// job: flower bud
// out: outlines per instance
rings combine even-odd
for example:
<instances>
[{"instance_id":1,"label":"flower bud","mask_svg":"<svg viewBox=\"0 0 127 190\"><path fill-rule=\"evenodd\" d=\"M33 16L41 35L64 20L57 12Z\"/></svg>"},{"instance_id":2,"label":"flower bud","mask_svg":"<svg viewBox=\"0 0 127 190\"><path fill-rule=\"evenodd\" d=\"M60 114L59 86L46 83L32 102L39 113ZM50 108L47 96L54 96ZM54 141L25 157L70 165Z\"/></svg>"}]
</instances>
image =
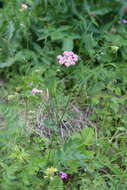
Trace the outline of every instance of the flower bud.
<instances>
[{"instance_id":1,"label":"flower bud","mask_svg":"<svg viewBox=\"0 0 127 190\"><path fill-rule=\"evenodd\" d=\"M22 4L21 7L23 10L27 9L29 7L25 4Z\"/></svg>"},{"instance_id":2,"label":"flower bud","mask_svg":"<svg viewBox=\"0 0 127 190\"><path fill-rule=\"evenodd\" d=\"M113 53L116 53L118 51L119 47L117 46L111 46L111 49Z\"/></svg>"}]
</instances>

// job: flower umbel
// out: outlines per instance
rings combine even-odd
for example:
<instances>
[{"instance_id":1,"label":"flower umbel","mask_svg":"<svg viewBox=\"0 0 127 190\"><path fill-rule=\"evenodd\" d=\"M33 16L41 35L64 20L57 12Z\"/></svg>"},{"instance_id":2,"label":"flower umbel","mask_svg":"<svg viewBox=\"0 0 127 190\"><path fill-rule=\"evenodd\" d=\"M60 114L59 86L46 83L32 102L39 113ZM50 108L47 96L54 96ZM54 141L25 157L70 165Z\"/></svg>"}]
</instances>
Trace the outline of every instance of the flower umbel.
<instances>
[{"instance_id":1,"label":"flower umbel","mask_svg":"<svg viewBox=\"0 0 127 190\"><path fill-rule=\"evenodd\" d=\"M47 168L44 173L46 174L45 178L50 177L48 178L52 179L55 173L56 171L57 173L57 169L52 167L48 168Z\"/></svg>"},{"instance_id":2,"label":"flower umbel","mask_svg":"<svg viewBox=\"0 0 127 190\"><path fill-rule=\"evenodd\" d=\"M44 90L40 90L36 88L33 88L32 91L33 96L34 95L38 93L42 93L43 91Z\"/></svg>"},{"instance_id":3,"label":"flower umbel","mask_svg":"<svg viewBox=\"0 0 127 190\"><path fill-rule=\"evenodd\" d=\"M70 65L75 65L78 60L78 56L71 51L66 51L63 53L63 57L62 55L58 55L57 58L59 62L59 64L64 65L67 67L72 66Z\"/></svg>"},{"instance_id":4,"label":"flower umbel","mask_svg":"<svg viewBox=\"0 0 127 190\"><path fill-rule=\"evenodd\" d=\"M63 179L67 179L68 177L68 176L65 172L61 171L60 174L60 178Z\"/></svg>"}]
</instances>

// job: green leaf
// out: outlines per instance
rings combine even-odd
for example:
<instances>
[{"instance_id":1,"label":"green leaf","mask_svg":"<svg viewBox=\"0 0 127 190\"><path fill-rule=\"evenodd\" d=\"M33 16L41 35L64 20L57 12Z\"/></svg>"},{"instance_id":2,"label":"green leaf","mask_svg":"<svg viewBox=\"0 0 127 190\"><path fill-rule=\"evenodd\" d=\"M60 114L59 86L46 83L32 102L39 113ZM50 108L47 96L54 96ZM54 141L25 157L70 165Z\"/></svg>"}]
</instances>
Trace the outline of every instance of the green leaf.
<instances>
[{"instance_id":1,"label":"green leaf","mask_svg":"<svg viewBox=\"0 0 127 190\"><path fill-rule=\"evenodd\" d=\"M93 144L94 140L94 130L91 128L84 128L81 132L81 134L84 146L85 145L89 145Z\"/></svg>"},{"instance_id":2,"label":"green leaf","mask_svg":"<svg viewBox=\"0 0 127 190\"><path fill-rule=\"evenodd\" d=\"M0 68L10 67L10 66L14 64L15 60L14 58L9 58L6 62L2 63L0 63Z\"/></svg>"},{"instance_id":3,"label":"green leaf","mask_svg":"<svg viewBox=\"0 0 127 190\"><path fill-rule=\"evenodd\" d=\"M10 39L14 36L13 35L15 28L13 23L11 22L13 21L10 21L8 27L8 40L12 40Z\"/></svg>"},{"instance_id":4,"label":"green leaf","mask_svg":"<svg viewBox=\"0 0 127 190\"><path fill-rule=\"evenodd\" d=\"M63 187L62 180L58 177L57 176L53 178L53 181L52 179L48 187L48 190L63 190Z\"/></svg>"},{"instance_id":5,"label":"green leaf","mask_svg":"<svg viewBox=\"0 0 127 190\"><path fill-rule=\"evenodd\" d=\"M63 45L62 50L65 51L72 51L73 49L73 39L71 38L65 38L63 41Z\"/></svg>"}]
</instances>

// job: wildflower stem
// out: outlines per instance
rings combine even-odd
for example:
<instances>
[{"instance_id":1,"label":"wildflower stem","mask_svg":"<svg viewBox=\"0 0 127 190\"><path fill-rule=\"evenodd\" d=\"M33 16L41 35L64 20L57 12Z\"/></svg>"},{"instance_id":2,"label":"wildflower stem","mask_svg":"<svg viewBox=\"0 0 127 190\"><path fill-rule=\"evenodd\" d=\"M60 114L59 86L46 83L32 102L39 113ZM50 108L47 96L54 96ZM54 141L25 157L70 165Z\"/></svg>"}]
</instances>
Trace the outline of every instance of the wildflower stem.
<instances>
[{"instance_id":1,"label":"wildflower stem","mask_svg":"<svg viewBox=\"0 0 127 190\"><path fill-rule=\"evenodd\" d=\"M70 102L70 95L69 97L66 104L64 111L58 123L59 126L67 110L68 106Z\"/></svg>"}]
</instances>

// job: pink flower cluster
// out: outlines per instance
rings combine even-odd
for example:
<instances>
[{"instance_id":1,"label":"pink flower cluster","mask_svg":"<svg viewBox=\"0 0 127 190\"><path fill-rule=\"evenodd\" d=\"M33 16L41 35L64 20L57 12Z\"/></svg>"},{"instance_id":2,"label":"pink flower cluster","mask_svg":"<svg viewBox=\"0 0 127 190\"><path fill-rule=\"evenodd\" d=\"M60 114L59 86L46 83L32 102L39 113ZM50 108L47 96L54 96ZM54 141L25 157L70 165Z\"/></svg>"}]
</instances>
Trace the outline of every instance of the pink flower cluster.
<instances>
[{"instance_id":1,"label":"pink flower cluster","mask_svg":"<svg viewBox=\"0 0 127 190\"><path fill-rule=\"evenodd\" d=\"M78 56L71 51L66 51L63 53L63 57L62 55L58 55L57 58L59 62L59 64L64 65L67 67L72 66L70 65L75 65L78 60Z\"/></svg>"},{"instance_id":2,"label":"pink flower cluster","mask_svg":"<svg viewBox=\"0 0 127 190\"><path fill-rule=\"evenodd\" d=\"M42 93L43 91L44 90L40 90L36 88L32 89L32 94L34 95L38 93Z\"/></svg>"}]
</instances>

